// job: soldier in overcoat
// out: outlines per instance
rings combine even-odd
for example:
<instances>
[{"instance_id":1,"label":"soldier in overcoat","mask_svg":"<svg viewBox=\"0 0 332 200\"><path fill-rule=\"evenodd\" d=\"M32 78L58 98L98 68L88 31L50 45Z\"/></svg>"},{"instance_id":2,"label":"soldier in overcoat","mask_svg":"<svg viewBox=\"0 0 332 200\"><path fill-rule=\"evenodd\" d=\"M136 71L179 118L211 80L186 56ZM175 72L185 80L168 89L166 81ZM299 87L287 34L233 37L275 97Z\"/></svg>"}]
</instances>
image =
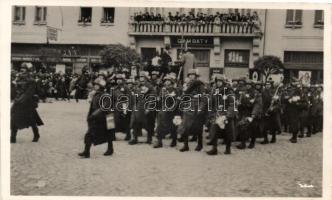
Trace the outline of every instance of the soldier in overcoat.
<instances>
[{"instance_id":1,"label":"soldier in overcoat","mask_svg":"<svg viewBox=\"0 0 332 200\"><path fill-rule=\"evenodd\" d=\"M156 130L157 134L157 142L154 148L159 148L163 146L163 145L162 141L165 136L166 135L170 133L171 134L171 138L172 140L170 145L171 147L175 147L177 143L177 130L175 125L173 122L174 117L178 112L177 105L178 107L178 103L177 96L178 98L180 91L175 87L176 77L177 76L168 74L163 78L164 84L162 85L164 85L161 89L159 95L159 103L158 108L159 110L157 114L157 126Z\"/></svg>"},{"instance_id":2,"label":"soldier in overcoat","mask_svg":"<svg viewBox=\"0 0 332 200\"><path fill-rule=\"evenodd\" d=\"M128 142L130 145L134 145L138 143L138 136L142 135L142 128L146 129L147 133L147 139L146 143L148 144L152 144L152 137L154 133L155 122L154 121L155 117L153 113L149 111L153 110L154 109L149 110L148 106L149 105L145 103L148 102L150 97L156 97L156 94L154 88L150 82L148 81L149 79L149 75L147 71L143 71L139 73L139 80L137 88L137 95L135 95L133 110L131 116L131 126L130 126L133 130L133 135L132 140Z\"/></svg>"},{"instance_id":3,"label":"soldier in overcoat","mask_svg":"<svg viewBox=\"0 0 332 200\"><path fill-rule=\"evenodd\" d=\"M37 111L38 103L38 97L36 94L36 85L35 81L29 71L33 66L29 63L23 63L21 66L21 72L18 76L16 80L16 95L13 102L11 109L11 134L10 143L16 143L16 138L18 130L31 127L33 131L33 138L32 142L38 142L40 136L39 132L38 127L44 124Z\"/></svg>"},{"instance_id":4,"label":"soldier in overcoat","mask_svg":"<svg viewBox=\"0 0 332 200\"><path fill-rule=\"evenodd\" d=\"M90 158L90 149L92 145L98 145L106 143L108 144L106 152L103 154L106 156L112 155L114 151L113 146L113 139L115 131L114 120L114 115L113 118L113 125L108 128L107 115L114 113L110 108L112 104L111 98L102 98L106 95L105 90L106 83L105 80L97 78L94 82L94 88L95 92L92 98L90 105L89 111L87 117L88 129L85 135L84 140L85 148L84 146L84 151L78 154L80 156L83 158Z\"/></svg>"},{"instance_id":5,"label":"soldier in overcoat","mask_svg":"<svg viewBox=\"0 0 332 200\"><path fill-rule=\"evenodd\" d=\"M206 152L209 155L217 155L218 152L217 147L219 135L221 134L224 140L226 147L224 154L231 154L231 144L235 137L235 124L236 112L235 103L236 99L232 89L226 85L225 80L223 76L218 74L214 77L215 79L215 86L211 91L210 96L212 99L212 110L209 117L210 125L210 140L212 145L212 149Z\"/></svg>"},{"instance_id":6,"label":"soldier in overcoat","mask_svg":"<svg viewBox=\"0 0 332 200\"><path fill-rule=\"evenodd\" d=\"M180 152L189 151L188 138L190 133L197 136L197 145L194 151L200 151L203 147L202 135L203 133L203 128L207 112L206 108L207 104L206 99L202 96L205 91L205 87L203 82L198 79L199 75L198 71L196 69L192 69L188 71L188 76L190 80L188 84L187 88L184 88L184 98L188 98L191 103L190 109L183 109L183 126L184 130L183 134L184 144L180 151Z\"/></svg>"},{"instance_id":7,"label":"soldier in overcoat","mask_svg":"<svg viewBox=\"0 0 332 200\"><path fill-rule=\"evenodd\" d=\"M126 134L125 140L128 141L131 139L130 130L131 107L130 106L131 91L130 90L127 86L125 82L125 75L123 74L117 74L115 78L116 78L116 82L117 84L113 90L113 94L115 105L115 114L114 112L115 118L115 122L116 132L122 132Z\"/></svg>"}]
</instances>

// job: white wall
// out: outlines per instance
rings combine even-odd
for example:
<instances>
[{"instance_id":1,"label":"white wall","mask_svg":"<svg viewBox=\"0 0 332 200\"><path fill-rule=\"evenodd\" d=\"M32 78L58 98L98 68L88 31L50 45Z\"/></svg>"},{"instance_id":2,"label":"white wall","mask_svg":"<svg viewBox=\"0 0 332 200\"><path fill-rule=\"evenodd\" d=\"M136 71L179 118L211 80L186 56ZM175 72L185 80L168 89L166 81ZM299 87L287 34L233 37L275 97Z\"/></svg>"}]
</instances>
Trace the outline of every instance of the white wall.
<instances>
[{"instance_id":1,"label":"white wall","mask_svg":"<svg viewBox=\"0 0 332 200\"><path fill-rule=\"evenodd\" d=\"M315 10L303 10L302 22L303 24L301 28L285 28L286 18L286 10L267 10L267 20L265 37L265 55L275 55L279 57L283 60L283 55L285 50L302 51L323 51L323 29L318 28L314 28L314 16Z\"/></svg>"},{"instance_id":2,"label":"white wall","mask_svg":"<svg viewBox=\"0 0 332 200\"><path fill-rule=\"evenodd\" d=\"M102 44L121 43L125 45L129 45L128 33L129 9L119 7L115 9L114 25L110 26L101 26L100 22L103 12L102 7L93 7L92 12L92 21L91 26L79 26L78 22L80 11L80 7L55 7L47 7L47 25L50 26L62 29L59 33L59 42L52 41L49 43L70 44ZM34 25L35 6L28 6L26 9L26 21L25 25L12 25L12 42L21 43L46 43L46 25Z\"/></svg>"}]
</instances>

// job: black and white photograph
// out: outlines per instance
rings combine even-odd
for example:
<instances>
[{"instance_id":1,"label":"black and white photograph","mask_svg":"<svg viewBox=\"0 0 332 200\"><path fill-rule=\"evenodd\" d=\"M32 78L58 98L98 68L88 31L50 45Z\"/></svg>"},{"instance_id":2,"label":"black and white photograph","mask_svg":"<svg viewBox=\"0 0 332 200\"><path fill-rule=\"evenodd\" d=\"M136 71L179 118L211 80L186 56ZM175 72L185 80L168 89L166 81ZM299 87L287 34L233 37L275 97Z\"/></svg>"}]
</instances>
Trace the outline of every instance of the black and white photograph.
<instances>
[{"instance_id":1,"label":"black and white photograph","mask_svg":"<svg viewBox=\"0 0 332 200\"><path fill-rule=\"evenodd\" d=\"M97 5L85 2L76 5L37 3L24 4L10 3L10 40L8 44L8 62L2 63L7 70L6 83L8 92L2 92L1 100L8 103L1 116L2 172L9 180L4 181L8 197L37 196L128 197L271 197L326 198L323 191L332 188L332 184L325 182L327 157L325 145L327 131L325 126L332 121L323 117L326 112L326 92L331 90L326 83L327 79L326 68L332 68L326 56L326 31L331 29L331 7L327 4L280 4L280 7L266 3L200 3L168 4L164 2L120 5L107 2ZM3 156L10 159L5 166Z\"/></svg>"}]
</instances>

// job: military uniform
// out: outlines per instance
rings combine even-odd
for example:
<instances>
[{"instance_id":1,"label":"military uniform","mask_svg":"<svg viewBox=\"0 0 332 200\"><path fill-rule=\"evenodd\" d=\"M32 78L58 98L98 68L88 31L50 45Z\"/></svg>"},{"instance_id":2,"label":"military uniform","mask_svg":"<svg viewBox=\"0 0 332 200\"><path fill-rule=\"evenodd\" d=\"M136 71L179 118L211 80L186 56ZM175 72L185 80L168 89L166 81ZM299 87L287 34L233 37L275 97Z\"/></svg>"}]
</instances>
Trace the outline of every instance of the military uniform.
<instances>
[{"instance_id":1,"label":"military uniform","mask_svg":"<svg viewBox=\"0 0 332 200\"><path fill-rule=\"evenodd\" d=\"M85 146L84 151L78 154L80 156L83 158L90 158L90 151L91 145L99 145L107 142L108 144L107 151L103 154L106 156L112 155L114 150L113 149L113 144L112 140L114 136L115 131L115 127L108 127L107 120L107 115L114 113L110 110L106 110L101 107L101 105L106 106L103 108L108 108L111 103L108 98L103 104L100 104L100 101L103 95L105 95L104 89L107 83L102 79L96 79L94 84L99 85L100 88L96 90L91 101L89 110L87 118L88 126L88 130L85 135L84 140ZM114 115L113 118L114 120Z\"/></svg>"},{"instance_id":2,"label":"military uniform","mask_svg":"<svg viewBox=\"0 0 332 200\"><path fill-rule=\"evenodd\" d=\"M235 97L233 91L225 85L224 78L220 76L215 76L216 81L220 81L223 83L220 87L216 83L210 94L212 99L212 106L213 110L209 113L210 117L209 116L210 126L210 137L212 146L211 150L206 153L209 155L217 155L218 152L217 147L219 135L221 134L224 139L226 145L225 154L231 154L231 144L235 137L235 120L236 116L235 101Z\"/></svg>"},{"instance_id":3,"label":"military uniform","mask_svg":"<svg viewBox=\"0 0 332 200\"><path fill-rule=\"evenodd\" d=\"M23 63L21 67L27 71L20 73L16 81L16 95L13 102L11 109L11 134L10 143L16 143L16 138L18 130L31 127L33 131L34 136L32 142L38 142L40 136L39 131L37 126L40 126L44 124L38 113L36 109L38 106L38 96L36 96L36 85L35 81L32 77L28 72L29 68L28 64Z\"/></svg>"},{"instance_id":4,"label":"military uniform","mask_svg":"<svg viewBox=\"0 0 332 200\"><path fill-rule=\"evenodd\" d=\"M166 75L164 78L164 82L169 81L168 85L163 86L159 94L159 110L157 116L157 126L156 130L157 134L157 139L158 141L154 148L159 148L163 146L162 140L165 136L166 135L170 133L172 141L170 145L172 147L176 146L177 140L177 130L175 125L173 122L174 117L178 114L178 108L177 110L178 103L177 98L179 95L179 90L173 86L175 82L176 76Z\"/></svg>"},{"instance_id":5,"label":"military uniform","mask_svg":"<svg viewBox=\"0 0 332 200\"><path fill-rule=\"evenodd\" d=\"M145 104L148 100L145 98L151 95L155 95L155 91L154 88L150 82L149 84L148 77L148 72L142 72L140 73L140 77L145 79L144 81L140 81L138 84L137 88L137 92L139 95L135 100L131 117L131 127L133 130L133 139L129 142L130 146L138 143L138 136L142 134L142 130L144 127L147 131L147 139L146 143L151 145L152 141L152 137L154 133L155 121L155 117L154 113L147 109Z\"/></svg>"},{"instance_id":6,"label":"military uniform","mask_svg":"<svg viewBox=\"0 0 332 200\"><path fill-rule=\"evenodd\" d=\"M264 140L261 144L265 144L269 143L268 136L269 132L272 136L270 143L274 143L276 142L276 138L277 132L281 133L281 123L280 119L281 111L281 100L278 94L274 94L279 91L282 85L274 90L272 87L272 82L270 82L266 84L270 86L269 88L265 88L262 93L263 103L263 114L264 114L263 118L264 128L263 132Z\"/></svg>"},{"instance_id":7,"label":"military uniform","mask_svg":"<svg viewBox=\"0 0 332 200\"><path fill-rule=\"evenodd\" d=\"M263 111L262 98L261 93L253 88L252 88L252 83L247 82L247 86L251 84L251 86L246 89L246 91L241 94L238 107L239 111L239 117L240 119L238 123L238 127L239 135L241 142L242 143L236 147L242 149L246 149L246 140L250 138L250 143L248 148L254 148L255 146L256 138L262 136L262 123L261 123Z\"/></svg>"},{"instance_id":8,"label":"military uniform","mask_svg":"<svg viewBox=\"0 0 332 200\"><path fill-rule=\"evenodd\" d=\"M131 139L130 131L130 127L131 109L130 100L126 102L124 102L124 96L127 98L131 98L131 92L125 83L125 75L123 74L117 74L116 76L117 86L114 87L113 92L115 103L115 114L114 112L115 126L116 132L122 132L126 134L125 140L127 141Z\"/></svg>"},{"instance_id":9,"label":"military uniform","mask_svg":"<svg viewBox=\"0 0 332 200\"><path fill-rule=\"evenodd\" d=\"M206 115L206 108L207 102L203 102L207 99L205 98L199 99L200 95L204 94L205 89L204 87L204 83L197 79L199 75L196 70L189 70L188 76L195 75L196 79L191 80L188 84L187 88L184 90L184 94L190 96L191 104L191 109L185 109L183 112L183 127L184 131L183 134L184 146L179 150L182 152L189 150L188 140L188 136L192 133L192 134L197 136L197 145L195 149L196 151L200 151L203 147L203 143L202 139L203 129L204 124Z\"/></svg>"}]
</instances>

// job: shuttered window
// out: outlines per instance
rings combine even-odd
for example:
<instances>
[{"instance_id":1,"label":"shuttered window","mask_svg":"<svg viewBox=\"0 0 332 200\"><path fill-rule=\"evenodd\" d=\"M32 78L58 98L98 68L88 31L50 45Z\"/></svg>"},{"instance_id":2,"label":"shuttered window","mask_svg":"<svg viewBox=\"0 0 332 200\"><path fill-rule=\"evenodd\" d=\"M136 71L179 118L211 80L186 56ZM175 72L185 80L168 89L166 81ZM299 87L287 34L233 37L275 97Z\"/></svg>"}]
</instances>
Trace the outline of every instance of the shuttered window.
<instances>
[{"instance_id":1,"label":"shuttered window","mask_svg":"<svg viewBox=\"0 0 332 200\"><path fill-rule=\"evenodd\" d=\"M289 25L302 25L302 10L287 10L286 13L286 24Z\"/></svg>"},{"instance_id":2,"label":"shuttered window","mask_svg":"<svg viewBox=\"0 0 332 200\"><path fill-rule=\"evenodd\" d=\"M323 10L316 10L315 13L315 19L314 24L319 25L323 25L324 23L324 21Z\"/></svg>"}]
</instances>

